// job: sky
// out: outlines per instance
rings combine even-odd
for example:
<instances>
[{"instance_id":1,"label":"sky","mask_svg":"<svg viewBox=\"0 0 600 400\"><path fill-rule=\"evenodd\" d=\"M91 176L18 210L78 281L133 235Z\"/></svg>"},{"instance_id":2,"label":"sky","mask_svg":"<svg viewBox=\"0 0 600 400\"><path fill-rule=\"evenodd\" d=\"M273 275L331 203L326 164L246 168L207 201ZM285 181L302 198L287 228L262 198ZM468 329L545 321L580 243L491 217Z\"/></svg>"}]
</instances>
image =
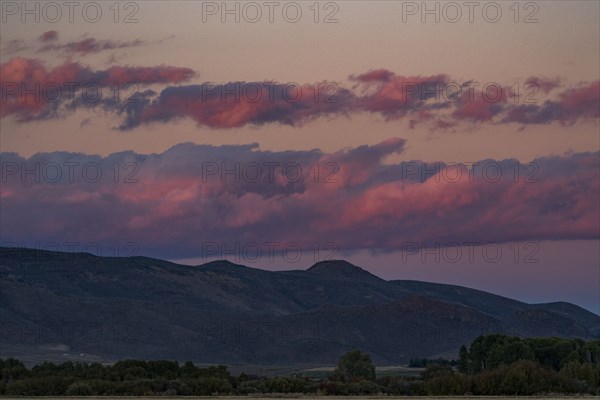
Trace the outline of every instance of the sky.
<instances>
[{"instance_id":1,"label":"sky","mask_svg":"<svg viewBox=\"0 0 600 400\"><path fill-rule=\"evenodd\" d=\"M0 3L0 140L2 172L0 215L2 244L109 255L145 255L190 264L225 258L246 265L273 270L303 269L322 259L344 258L386 279L413 279L464 285L530 302L569 301L600 314L600 3L592 1L452 2L361 1L235 2L179 1L42 3L6 1Z\"/></svg>"}]
</instances>

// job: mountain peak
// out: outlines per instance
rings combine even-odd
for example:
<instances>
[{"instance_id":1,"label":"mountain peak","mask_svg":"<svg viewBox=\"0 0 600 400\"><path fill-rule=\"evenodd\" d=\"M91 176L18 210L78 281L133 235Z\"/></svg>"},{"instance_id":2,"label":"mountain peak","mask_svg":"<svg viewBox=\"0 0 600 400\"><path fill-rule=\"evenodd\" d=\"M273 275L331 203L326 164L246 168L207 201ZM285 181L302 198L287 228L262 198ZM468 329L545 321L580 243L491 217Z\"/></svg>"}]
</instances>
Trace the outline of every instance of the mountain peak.
<instances>
[{"instance_id":1,"label":"mountain peak","mask_svg":"<svg viewBox=\"0 0 600 400\"><path fill-rule=\"evenodd\" d=\"M256 268L247 266L242 264L235 263L231 261L225 259L221 259L208 262L198 266L201 268L206 270L223 271L235 272L236 273L248 272L269 273L261 269Z\"/></svg>"},{"instance_id":2,"label":"mountain peak","mask_svg":"<svg viewBox=\"0 0 600 400\"><path fill-rule=\"evenodd\" d=\"M216 260L208 262L204 264L200 265L200 267L207 268L212 268L210 267L217 268L250 268L243 265L234 263L228 260L224 259L222 260Z\"/></svg>"},{"instance_id":3,"label":"mountain peak","mask_svg":"<svg viewBox=\"0 0 600 400\"><path fill-rule=\"evenodd\" d=\"M381 279L365 270L344 260L324 260L316 263L307 270L308 272L334 278L368 278L372 279L373 278L380 280Z\"/></svg>"}]
</instances>

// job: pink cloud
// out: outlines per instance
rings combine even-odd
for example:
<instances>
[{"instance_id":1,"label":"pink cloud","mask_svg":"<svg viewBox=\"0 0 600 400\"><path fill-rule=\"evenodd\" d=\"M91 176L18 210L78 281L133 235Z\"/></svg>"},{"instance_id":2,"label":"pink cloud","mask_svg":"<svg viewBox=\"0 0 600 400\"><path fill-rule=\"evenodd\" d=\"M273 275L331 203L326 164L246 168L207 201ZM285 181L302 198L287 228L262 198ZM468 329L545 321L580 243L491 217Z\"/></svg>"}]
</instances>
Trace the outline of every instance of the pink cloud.
<instances>
[{"instance_id":1,"label":"pink cloud","mask_svg":"<svg viewBox=\"0 0 600 400\"><path fill-rule=\"evenodd\" d=\"M431 99L438 100L439 91L449 81L449 77L444 74L429 76L406 76L396 75L386 70L377 70L359 76L353 79L368 85L374 93L365 95L357 100L358 109L384 115L389 120L401 118L426 107L424 104Z\"/></svg>"},{"instance_id":2,"label":"pink cloud","mask_svg":"<svg viewBox=\"0 0 600 400\"><path fill-rule=\"evenodd\" d=\"M482 122L486 121L490 121L497 115L501 113L508 98L506 89L498 85L490 85L485 89L477 90L471 89L463 91L461 95L456 103L456 107L453 113L453 117L459 120L463 119Z\"/></svg>"},{"instance_id":3,"label":"pink cloud","mask_svg":"<svg viewBox=\"0 0 600 400\"><path fill-rule=\"evenodd\" d=\"M165 88L160 95L141 110L134 106L131 111L127 110L128 118L121 128L128 129L149 122L164 122L180 118L191 118L200 126L207 126L213 128L231 128L249 125L259 125L276 122L289 125L298 125L321 116L347 112L352 105L353 95L347 89L339 89L335 95L327 96L315 93L315 85L287 85L270 82L231 82L221 85L204 84Z\"/></svg>"},{"instance_id":4,"label":"pink cloud","mask_svg":"<svg viewBox=\"0 0 600 400\"><path fill-rule=\"evenodd\" d=\"M424 163L417 161L389 164L384 161L391 154L403 154L406 145L404 139L394 138L375 145L351 148L333 153L292 151L274 152L261 151L256 145L215 147L187 144L179 145L161 154L143 155L130 152L114 154L104 158L63 152L38 154L26 160L13 153L2 153L4 167L50 163L78 162L82 165L93 162L105 166L105 173L99 182L87 182L78 174L75 182L68 182L67 172L59 183L23 181L18 171L3 177L0 233L6 240L17 241L38 239L99 241L104 240L134 241L147 252L175 252L179 255L199 256L203 243L262 241L297 242L307 249L314 243L335 242L346 251L366 249L382 251L400 250L403 243L494 243L535 240L598 239L600 184L598 153L580 153L533 160L538 169L533 183L515 160L484 160L473 170L462 164ZM139 166L135 183L115 183L112 168L130 162ZM240 172L250 164L263 166L263 175L255 182ZM297 180L283 175L284 165L295 162L303 171ZM207 162L213 167L239 171L237 176L206 173ZM484 175L485 166L490 164L504 172L499 179ZM267 179L265 163L276 162L273 179ZM515 165L521 172L515 180ZM325 180L333 170L333 181ZM36 230L38 226L46 226L43 232ZM321 172L315 180L315 167Z\"/></svg>"},{"instance_id":5,"label":"pink cloud","mask_svg":"<svg viewBox=\"0 0 600 400\"><path fill-rule=\"evenodd\" d=\"M179 84L189 80L195 75L192 69L162 65L150 67L132 66L115 66L102 70L94 70L75 62L66 62L49 70L41 60L16 57L1 65L2 71L2 116L15 115L20 123L43 118L60 118L78 108L101 108L108 114L123 118L116 126L123 131L151 123L169 123L182 119L191 119L200 127L227 129L268 124L301 125L319 118L348 117L365 112L381 116L390 123L405 119L411 129L423 124L433 130L456 129L459 124L502 124L506 123L535 124L588 122L600 118L600 81L579 84L550 97L559 82L530 76L526 82L538 85L541 90L531 102L519 102L523 95L506 86L473 82L456 83L446 74L423 76L405 76L381 69L349 77L355 86L349 88L340 83L324 81L317 84L287 84L270 81L234 81L221 84L207 83L164 87L158 93L152 90L136 91L130 101L122 102L107 98L93 102L70 98L52 102L40 95L48 94L44 85L59 85L58 90L70 92L65 86L72 81L80 86L92 84L101 87L130 84ZM24 97L23 87L38 92ZM42 87L37 91L36 84Z\"/></svg>"},{"instance_id":6,"label":"pink cloud","mask_svg":"<svg viewBox=\"0 0 600 400\"><path fill-rule=\"evenodd\" d=\"M541 105L536 104L514 105L507 110L504 117L504 122L514 122L526 124L546 124L554 122L558 122L564 125L569 125L578 121L597 120L600 116L600 81L596 81L591 83L584 83L559 93L558 99L547 100Z\"/></svg>"},{"instance_id":7,"label":"pink cloud","mask_svg":"<svg viewBox=\"0 0 600 400\"><path fill-rule=\"evenodd\" d=\"M0 91L2 110L0 117L15 115L19 121L24 122L34 119L45 118L57 114L59 106L75 102L78 97L75 92L76 88L91 85L95 87L104 87L121 84L177 83L191 78L194 74L192 69L167 66L143 67L117 66L104 70L93 70L76 62L66 62L49 69L41 60L19 57L15 57L0 65ZM94 102L88 106L97 106Z\"/></svg>"},{"instance_id":8,"label":"pink cloud","mask_svg":"<svg viewBox=\"0 0 600 400\"><path fill-rule=\"evenodd\" d=\"M589 84L570 89L560 94L560 101L566 113L570 117L579 117L598 118L600 115L600 80L598 80Z\"/></svg>"}]
</instances>

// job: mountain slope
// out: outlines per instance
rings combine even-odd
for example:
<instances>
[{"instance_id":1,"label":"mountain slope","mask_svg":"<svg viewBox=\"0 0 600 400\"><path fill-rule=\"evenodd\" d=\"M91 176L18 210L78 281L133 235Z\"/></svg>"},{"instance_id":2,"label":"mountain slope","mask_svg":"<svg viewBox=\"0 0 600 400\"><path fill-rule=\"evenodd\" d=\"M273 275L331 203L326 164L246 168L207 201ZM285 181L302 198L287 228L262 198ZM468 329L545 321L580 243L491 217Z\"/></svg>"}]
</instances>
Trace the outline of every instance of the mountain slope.
<instances>
[{"instance_id":1,"label":"mountain slope","mask_svg":"<svg viewBox=\"0 0 600 400\"><path fill-rule=\"evenodd\" d=\"M332 364L346 351L357 347L369 351L379 363L402 363L413 357L426 357L445 352L453 352L483 332L500 332L523 335L597 337L600 317L569 303L531 305L485 292L457 286L411 281L385 281L345 261L335 260L318 263L306 270L271 272L222 261L196 266L185 266L145 257L119 258L2 247L0 251L0 357L71 359L83 353L84 360L114 360L124 358L166 358L210 363L311 365Z\"/></svg>"},{"instance_id":2,"label":"mountain slope","mask_svg":"<svg viewBox=\"0 0 600 400\"><path fill-rule=\"evenodd\" d=\"M469 307L474 307L483 312L496 317L502 317L524 307L524 303L501 296L478 290L454 285L424 282L408 280L389 281L398 287L443 301L463 305Z\"/></svg>"}]
</instances>

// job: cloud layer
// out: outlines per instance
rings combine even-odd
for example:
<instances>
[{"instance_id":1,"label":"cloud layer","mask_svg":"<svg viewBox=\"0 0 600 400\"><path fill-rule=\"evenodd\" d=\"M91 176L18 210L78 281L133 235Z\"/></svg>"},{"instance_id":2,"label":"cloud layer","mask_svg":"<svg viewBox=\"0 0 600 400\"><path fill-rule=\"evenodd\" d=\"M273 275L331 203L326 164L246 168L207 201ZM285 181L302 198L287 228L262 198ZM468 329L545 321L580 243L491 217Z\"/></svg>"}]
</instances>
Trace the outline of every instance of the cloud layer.
<instances>
[{"instance_id":1,"label":"cloud layer","mask_svg":"<svg viewBox=\"0 0 600 400\"><path fill-rule=\"evenodd\" d=\"M396 137L372 146L362 146L332 153L317 151L261 151L257 144L215 147L204 145L180 144L161 154L144 155L131 152L118 153L105 157L62 152L40 153L25 159L13 153L2 153L2 203L0 231L5 242L23 242L116 241L137 243L143 253L166 257L200 257L205 243L294 242L308 249L315 243L335 242L341 250L393 251L402 249L404 244L424 242L428 245L456 243L494 243L533 240L598 239L600 153L582 153L536 159L528 165L519 165L516 160L481 160L476 163L451 164L408 161L391 165L382 161L391 154L403 154L406 142Z\"/></svg>"},{"instance_id":2,"label":"cloud layer","mask_svg":"<svg viewBox=\"0 0 600 400\"><path fill-rule=\"evenodd\" d=\"M234 81L221 84L206 82L200 84L178 85L194 77L193 69L168 66L143 67L115 66L102 70L95 70L72 61L50 68L38 59L15 57L1 65L2 118L13 115L20 122L49 118L61 118L78 108L101 109L121 120L114 125L120 129L126 130L152 123L170 123L182 119L191 119L200 127L223 129L276 123L297 126L321 117L350 116L360 113L369 113L390 121L405 120L411 128L424 123L431 129L451 129L460 124L501 124L514 123L522 125L558 123L568 125L581 121L597 122L600 117L600 81L587 82L561 87L560 80L529 76L521 85L505 86L495 82L455 81L446 74L427 76L402 76L387 70L374 70L349 77L348 84L325 81L313 84L264 81ZM84 52L138 44L132 43L115 43L90 39L65 45L54 45L56 39L50 30L39 38L48 46L70 47L71 51ZM111 96L90 96L84 89L110 88L115 85L123 85L116 89L127 93L126 98ZM142 87L151 84L166 85L158 92Z\"/></svg>"}]
</instances>

